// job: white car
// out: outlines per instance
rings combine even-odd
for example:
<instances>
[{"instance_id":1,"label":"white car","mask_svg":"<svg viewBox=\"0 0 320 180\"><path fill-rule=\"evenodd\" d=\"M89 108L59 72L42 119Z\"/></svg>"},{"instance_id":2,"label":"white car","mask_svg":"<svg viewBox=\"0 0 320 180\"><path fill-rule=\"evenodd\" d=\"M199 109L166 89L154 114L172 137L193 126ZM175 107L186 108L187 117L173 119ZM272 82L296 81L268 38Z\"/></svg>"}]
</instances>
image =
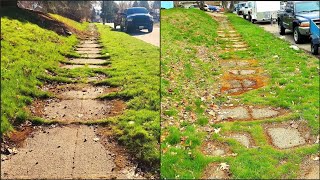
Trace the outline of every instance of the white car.
<instances>
[{"instance_id":1,"label":"white car","mask_svg":"<svg viewBox=\"0 0 320 180\"><path fill-rule=\"evenodd\" d=\"M245 20L248 16L250 12L251 15L252 12L253 2L251 1L247 2L246 2L244 7L241 8L241 9L243 13L243 17Z\"/></svg>"}]
</instances>

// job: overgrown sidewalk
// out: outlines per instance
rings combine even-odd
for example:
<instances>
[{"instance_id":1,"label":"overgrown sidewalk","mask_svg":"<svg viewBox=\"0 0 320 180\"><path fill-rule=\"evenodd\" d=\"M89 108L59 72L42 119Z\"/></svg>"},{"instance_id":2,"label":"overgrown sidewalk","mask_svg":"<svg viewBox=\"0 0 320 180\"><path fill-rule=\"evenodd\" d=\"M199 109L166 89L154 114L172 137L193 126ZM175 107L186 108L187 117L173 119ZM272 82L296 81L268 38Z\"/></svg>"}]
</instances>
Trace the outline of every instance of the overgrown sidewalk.
<instances>
[{"instance_id":1,"label":"overgrown sidewalk","mask_svg":"<svg viewBox=\"0 0 320 180\"><path fill-rule=\"evenodd\" d=\"M315 111L319 104L316 90L319 86L316 67L317 63L316 59L302 52L293 52L287 43L233 15L227 15L216 13L208 15L198 10L171 9L162 11L162 95L162 134L161 138L162 150L162 163L161 172L163 178L273 178L316 177L318 164L318 122L314 120L320 115ZM302 90L302 83L308 89L304 96L307 99L298 101L293 96L299 97ZM301 107L309 107L308 102L315 105L307 112ZM288 81L297 83L291 85ZM294 76L293 71L298 74ZM297 76L302 74L306 76Z\"/></svg>"},{"instance_id":2,"label":"overgrown sidewalk","mask_svg":"<svg viewBox=\"0 0 320 180\"><path fill-rule=\"evenodd\" d=\"M4 148L11 156L4 156L1 176L5 178L125 178L141 178L141 169L150 173L147 177L156 175L157 168L147 168L147 162L151 164L158 160L155 149L149 152L143 152L148 149L130 147L127 140L121 138L129 136L128 132L117 134L116 132L123 129L121 119L128 117L128 110L131 117L135 116L130 106L137 104L132 100L133 96L123 96L122 92L131 92L131 87L125 87L127 83L119 82L118 74L122 68L127 69L126 63L119 67L117 58L113 59L110 55L112 51L107 50L108 46L100 36L92 23L89 27L90 31L82 34L80 43L74 52L70 47L67 53L55 48L51 50L51 55L60 54L68 58L51 59L50 54L44 51L40 51L51 60L51 64L43 63L41 59L35 58L40 65L46 65L43 69L34 69L34 63L26 61L31 71L43 71L30 78L40 86L33 91L44 95L36 95L29 97L30 93L23 95L31 99L28 104L21 102L19 110L23 115L19 121L14 121L10 115L8 120L15 123L15 127L18 131L9 134L7 141L16 147ZM47 30L41 30L31 24L24 25L20 22L16 21L19 26L28 32L27 25L50 38L63 38L53 33L49 34ZM87 25L78 24L70 20L56 15L51 16L71 26L75 24L80 27L79 31L85 31ZM66 40L73 38L72 45L62 46L61 50L68 50L67 47L76 45L77 40L74 35L61 40L58 47ZM125 59L123 55L113 50L114 55ZM133 156L133 151L141 153L145 156ZM118 84L111 84L113 77L117 79ZM2 57L11 57L7 50ZM1 21L11 23L15 21L3 19ZM149 123L157 120L149 116ZM7 23L8 34L12 27ZM2 131L6 132L11 131L8 123L8 128ZM147 141L144 146L152 148ZM111 30L106 27L99 27L107 31ZM11 41L7 38L3 38L5 42ZM134 43L135 39L130 39L128 41ZM33 43L33 40L27 40L28 43ZM136 140L129 143L135 145ZM25 121L28 123L17 126ZM156 54L156 47L152 53ZM154 135L152 141L157 140ZM136 170L135 163L140 170ZM113 31L109 36L114 36ZM17 62L22 61L18 57ZM116 71L116 75L110 74ZM134 80L131 84L137 84ZM140 106L137 110L143 110ZM138 54L140 58L143 53ZM25 80L22 75L20 79ZM145 96L140 93L141 98ZM154 157L147 159L150 155ZM8 101L13 100L7 97ZM118 146L120 142L123 146Z\"/></svg>"}]
</instances>

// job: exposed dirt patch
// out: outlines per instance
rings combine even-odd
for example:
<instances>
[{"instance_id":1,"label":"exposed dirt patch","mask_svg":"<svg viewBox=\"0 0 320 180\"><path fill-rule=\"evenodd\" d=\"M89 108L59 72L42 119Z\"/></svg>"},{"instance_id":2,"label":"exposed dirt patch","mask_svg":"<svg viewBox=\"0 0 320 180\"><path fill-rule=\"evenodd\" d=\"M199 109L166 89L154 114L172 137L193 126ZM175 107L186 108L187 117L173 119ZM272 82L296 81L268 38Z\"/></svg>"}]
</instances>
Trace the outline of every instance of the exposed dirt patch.
<instances>
[{"instance_id":1,"label":"exposed dirt patch","mask_svg":"<svg viewBox=\"0 0 320 180\"><path fill-rule=\"evenodd\" d=\"M150 178L151 174L154 176L155 174L152 173L153 172L148 172L146 169L140 168L138 164L134 164L134 162L137 162L134 158L130 156L126 150L126 148L118 144L111 127L99 127L97 131L97 133L101 139L101 141L104 147L111 152L112 157L114 158L114 162L116 166L114 169L115 173L116 172L120 171L129 167L133 168L134 166L134 172L142 177ZM159 177L159 175L156 175L157 176Z\"/></svg>"},{"instance_id":2,"label":"exposed dirt patch","mask_svg":"<svg viewBox=\"0 0 320 180\"><path fill-rule=\"evenodd\" d=\"M223 170L220 168L218 163L210 163L206 168L204 171L202 176L201 179L230 179L231 173L227 170Z\"/></svg>"},{"instance_id":3,"label":"exposed dirt patch","mask_svg":"<svg viewBox=\"0 0 320 180\"><path fill-rule=\"evenodd\" d=\"M201 146L201 152L206 155L211 156L224 156L232 153L230 149L227 144L220 142L216 141L212 141L208 140L204 142L203 143Z\"/></svg>"},{"instance_id":4,"label":"exposed dirt patch","mask_svg":"<svg viewBox=\"0 0 320 180\"><path fill-rule=\"evenodd\" d=\"M307 156L303 161L300 166L300 172L298 178L299 179L320 179L320 173L319 171L320 167L320 163L319 158L317 161L316 158L320 156L320 154L317 155L315 155Z\"/></svg>"},{"instance_id":5,"label":"exposed dirt patch","mask_svg":"<svg viewBox=\"0 0 320 180\"><path fill-rule=\"evenodd\" d=\"M266 85L267 83L267 78L264 76L252 76L254 75L249 76L245 76L235 75L231 73L224 73L224 75L222 77L222 83L221 90L220 88L221 93L226 93L232 95L238 95L246 92L250 90L257 89ZM237 88L236 92L234 89L236 89ZM246 72L244 73L249 73L247 72Z\"/></svg>"},{"instance_id":6,"label":"exposed dirt patch","mask_svg":"<svg viewBox=\"0 0 320 180\"><path fill-rule=\"evenodd\" d=\"M28 127L22 127L21 129L17 129L16 131L11 132L8 136L8 140L12 143L13 143L18 146L18 147L22 145L23 141L33 132L33 128L30 126L26 126Z\"/></svg>"},{"instance_id":7,"label":"exposed dirt patch","mask_svg":"<svg viewBox=\"0 0 320 180\"><path fill-rule=\"evenodd\" d=\"M311 134L310 128L308 126L307 122L303 120L298 120L300 121L296 121L277 123L267 123L263 125L266 134L269 142L271 144L276 148L279 149L285 149L297 147L306 144L313 144L317 141L315 136Z\"/></svg>"},{"instance_id":8,"label":"exposed dirt patch","mask_svg":"<svg viewBox=\"0 0 320 180\"><path fill-rule=\"evenodd\" d=\"M84 100L78 99L62 100L56 99L50 99L43 101L35 101L30 108L32 113L37 116L50 120L54 120L68 122L83 121L96 120L114 116L121 114L125 108L125 102L121 100L101 101L99 100L85 99Z\"/></svg>"}]
</instances>

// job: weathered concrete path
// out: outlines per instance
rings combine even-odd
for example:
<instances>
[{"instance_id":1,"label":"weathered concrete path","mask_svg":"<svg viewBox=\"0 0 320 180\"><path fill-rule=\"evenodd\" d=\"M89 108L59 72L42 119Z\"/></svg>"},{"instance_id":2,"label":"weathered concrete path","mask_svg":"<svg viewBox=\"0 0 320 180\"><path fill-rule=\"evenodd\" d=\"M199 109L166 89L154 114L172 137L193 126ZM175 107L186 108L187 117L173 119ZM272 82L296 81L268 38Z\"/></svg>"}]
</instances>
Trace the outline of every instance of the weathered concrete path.
<instances>
[{"instance_id":1,"label":"weathered concrete path","mask_svg":"<svg viewBox=\"0 0 320 180\"><path fill-rule=\"evenodd\" d=\"M47 127L36 127L29 137L23 142L21 147L17 147L17 153L9 155L2 159L1 166L1 179L107 179L126 179L141 178L143 177L136 173L136 167L123 152L119 152L117 148L111 148L117 146L117 144L99 136L97 129L105 127L94 126L78 125L73 123L80 122L93 121L121 114L125 107L125 103L118 99L105 101L97 99L100 95L117 91L120 89L103 86L98 87L87 84L69 84L59 85L49 84L43 89L55 94L56 98L44 100L35 101L30 109L34 115L41 117L47 120L53 120L63 123ZM92 36L82 41L77 50L81 58L70 59L71 64L63 64L61 68L80 68L89 65L89 68L106 68L102 65L109 59L104 59L100 52L101 45L96 41L94 25L90 25ZM96 79L101 79L101 75L97 75ZM122 161L119 165L119 157ZM61 125L66 123L70 125Z\"/></svg>"}]
</instances>

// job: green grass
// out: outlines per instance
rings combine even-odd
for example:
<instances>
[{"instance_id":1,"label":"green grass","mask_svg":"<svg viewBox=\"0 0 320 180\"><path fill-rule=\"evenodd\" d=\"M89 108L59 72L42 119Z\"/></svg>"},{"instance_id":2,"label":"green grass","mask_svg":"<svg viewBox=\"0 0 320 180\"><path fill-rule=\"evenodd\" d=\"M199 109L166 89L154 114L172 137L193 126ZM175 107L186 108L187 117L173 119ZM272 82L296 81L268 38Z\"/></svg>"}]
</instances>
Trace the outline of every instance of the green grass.
<instances>
[{"instance_id":1,"label":"green grass","mask_svg":"<svg viewBox=\"0 0 320 180\"><path fill-rule=\"evenodd\" d=\"M269 178L275 179L286 178L297 178L299 170L299 165L305 156L317 153L318 145L304 146L287 150L277 150L268 143L262 125L267 122L277 122L303 119L307 121L313 135L317 135L319 131L319 60L301 51L297 52L289 48L289 44L258 27L232 14L228 15L230 21L249 46L247 51L231 53L215 54L217 47L228 46L226 42L215 41L217 24L213 19L203 12L198 10L172 9L161 11L161 72L162 113L162 122L164 126L161 132L164 136L161 142L161 176L168 179L177 178L201 178L205 167L212 162L220 163L225 162L230 165L231 178L242 178L246 179ZM260 66L269 77L269 84L257 90L251 91L236 97L240 102L232 100L231 103L238 104L279 107L289 109L290 113L286 116L258 121L246 122L234 122L209 124L213 121L206 111L212 103L219 105L224 104L228 98L224 95L203 101L202 98L214 95L220 90L217 90L219 75L223 73L215 57L222 59L257 59ZM237 156L233 157L212 157L203 155L200 150L200 146L206 138L207 133L203 130L203 126L214 128L221 127L220 135L215 133L209 139L226 143ZM235 140L220 136L234 132L246 132L250 134L258 148L247 149ZM208 60L203 60L202 56L197 54L199 47L203 48L207 47ZM286 163L280 164L283 159Z\"/></svg>"},{"instance_id":2,"label":"green grass","mask_svg":"<svg viewBox=\"0 0 320 180\"><path fill-rule=\"evenodd\" d=\"M5 133L13 129L13 124L19 124L31 117L26 110L26 106L32 103L34 98L43 98L48 97L48 94L39 90L36 86L40 86L44 83L40 79L46 80L55 78L59 80L64 79L61 77L52 77L45 75L46 70L58 71L59 61L64 61L65 57L62 54L70 54L74 53L73 46L77 44L78 41L75 35L67 37L60 36L54 32L40 27L34 23L35 14L19 9L15 9L11 11L3 11L1 14L1 133Z\"/></svg>"},{"instance_id":3,"label":"green grass","mask_svg":"<svg viewBox=\"0 0 320 180\"><path fill-rule=\"evenodd\" d=\"M65 17L61 16L57 14L55 14L49 13L50 16L55 19L71 27L75 28L80 31L84 31L87 30L89 23L87 22L80 23Z\"/></svg>"},{"instance_id":4,"label":"green grass","mask_svg":"<svg viewBox=\"0 0 320 180\"><path fill-rule=\"evenodd\" d=\"M147 164L144 165L151 167L155 170L159 171L160 156L159 149L160 127L160 96L159 94L160 70L159 64L160 52L159 48L144 42L122 32L112 31L110 27L97 24L98 30L101 37L99 41L104 46L103 51L109 53L110 56L111 68L104 71L109 77L97 84L105 84L113 86L121 86L122 90L116 93L112 93L102 97L106 99L111 98L119 98L127 100L127 109L124 114L117 118L113 124L115 132L119 139L138 160Z\"/></svg>"}]
</instances>

